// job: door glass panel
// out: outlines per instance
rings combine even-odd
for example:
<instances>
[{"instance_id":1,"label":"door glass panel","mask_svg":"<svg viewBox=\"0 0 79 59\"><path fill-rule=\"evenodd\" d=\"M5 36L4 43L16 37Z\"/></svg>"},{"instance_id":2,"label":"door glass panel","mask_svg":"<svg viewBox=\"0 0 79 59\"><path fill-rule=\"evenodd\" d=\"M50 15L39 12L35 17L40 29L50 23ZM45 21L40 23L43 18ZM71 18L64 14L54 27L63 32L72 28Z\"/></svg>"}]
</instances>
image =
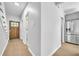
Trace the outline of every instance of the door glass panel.
<instances>
[{"instance_id":1,"label":"door glass panel","mask_svg":"<svg viewBox=\"0 0 79 59\"><path fill-rule=\"evenodd\" d=\"M14 27L18 27L19 26L18 22L11 22L11 26Z\"/></svg>"},{"instance_id":2,"label":"door glass panel","mask_svg":"<svg viewBox=\"0 0 79 59\"><path fill-rule=\"evenodd\" d=\"M11 22L11 26L14 26L14 24L15 23Z\"/></svg>"},{"instance_id":3,"label":"door glass panel","mask_svg":"<svg viewBox=\"0 0 79 59\"><path fill-rule=\"evenodd\" d=\"M16 27L18 27L18 23L16 23Z\"/></svg>"}]
</instances>

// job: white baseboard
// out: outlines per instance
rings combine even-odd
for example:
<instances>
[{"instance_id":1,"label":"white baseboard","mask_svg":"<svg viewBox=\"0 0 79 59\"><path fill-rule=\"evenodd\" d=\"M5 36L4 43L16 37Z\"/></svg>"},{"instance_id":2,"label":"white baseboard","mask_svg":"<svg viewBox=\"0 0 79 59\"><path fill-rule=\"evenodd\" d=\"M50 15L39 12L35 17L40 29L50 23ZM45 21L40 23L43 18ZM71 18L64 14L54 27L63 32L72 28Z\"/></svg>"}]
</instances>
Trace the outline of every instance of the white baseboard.
<instances>
[{"instance_id":1,"label":"white baseboard","mask_svg":"<svg viewBox=\"0 0 79 59\"><path fill-rule=\"evenodd\" d=\"M23 39L23 43L26 44L26 43Z\"/></svg>"},{"instance_id":2,"label":"white baseboard","mask_svg":"<svg viewBox=\"0 0 79 59\"><path fill-rule=\"evenodd\" d=\"M1 56L2 56L8 44L8 41L7 41L1 54Z\"/></svg>"},{"instance_id":3,"label":"white baseboard","mask_svg":"<svg viewBox=\"0 0 79 59\"><path fill-rule=\"evenodd\" d=\"M29 52L33 55L31 56L35 56L35 55L29 47L28 48Z\"/></svg>"},{"instance_id":4,"label":"white baseboard","mask_svg":"<svg viewBox=\"0 0 79 59\"><path fill-rule=\"evenodd\" d=\"M23 43L24 44L28 46L29 46L28 42L25 42L25 41L21 39Z\"/></svg>"},{"instance_id":5,"label":"white baseboard","mask_svg":"<svg viewBox=\"0 0 79 59\"><path fill-rule=\"evenodd\" d=\"M51 56L62 46L60 45L53 51L51 51L53 52L48 55Z\"/></svg>"},{"instance_id":6,"label":"white baseboard","mask_svg":"<svg viewBox=\"0 0 79 59\"><path fill-rule=\"evenodd\" d=\"M29 43L24 41L23 39L23 43L28 46L28 48L29 52L33 55L31 56L35 56L35 55L29 47Z\"/></svg>"}]
</instances>

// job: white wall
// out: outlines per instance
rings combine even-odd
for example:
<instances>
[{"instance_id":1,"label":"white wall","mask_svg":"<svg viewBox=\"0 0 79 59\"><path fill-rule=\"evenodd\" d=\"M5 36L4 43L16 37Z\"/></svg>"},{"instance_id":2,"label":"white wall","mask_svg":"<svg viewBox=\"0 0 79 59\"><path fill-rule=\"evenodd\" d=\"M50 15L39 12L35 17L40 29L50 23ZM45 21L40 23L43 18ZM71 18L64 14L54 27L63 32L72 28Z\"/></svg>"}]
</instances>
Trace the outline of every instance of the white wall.
<instances>
[{"instance_id":1,"label":"white wall","mask_svg":"<svg viewBox=\"0 0 79 59\"><path fill-rule=\"evenodd\" d=\"M23 39L23 41L25 44L28 43L28 46L31 50L34 55L40 55L41 53L41 45L40 47L41 41L41 33L40 35L41 31L40 32L41 28L40 30L41 23L40 25L41 19L41 14L40 16L41 10L41 4L37 2L38 3L32 2L34 3L30 2L32 3L28 3L27 7L26 7L22 16L22 24L21 35L21 39ZM28 41L27 43L27 38L26 34L27 34L25 20L26 20L25 17L28 13L29 19L29 24L28 28L29 26L28 37Z\"/></svg>"},{"instance_id":2,"label":"white wall","mask_svg":"<svg viewBox=\"0 0 79 59\"><path fill-rule=\"evenodd\" d=\"M2 6L0 6L0 9L1 7L4 13L2 14L0 11L0 55L2 55L3 54L6 47L8 43L8 38L9 40L8 35L8 28L7 24L8 26L7 22L6 17L3 19L1 18L3 14L5 17L5 8L3 7L5 7L3 3L2 2ZM5 23L2 22L6 21L5 22ZM6 28L3 27L6 26Z\"/></svg>"},{"instance_id":3,"label":"white wall","mask_svg":"<svg viewBox=\"0 0 79 59\"><path fill-rule=\"evenodd\" d=\"M38 55L45 55L46 56L51 54L52 51L52 55L61 45L61 18L59 17L65 17L62 15L64 15L62 11L62 8L58 8L53 4L55 3L40 3L42 4L38 3L33 3L35 2L31 3L28 3L27 7L26 7L22 16L22 20L20 21L22 21L21 28L22 26L21 31L21 40L22 38L24 42L27 43L26 34L26 32L25 27L26 29L25 22L25 15L27 15L28 13L29 19L29 24L28 39L28 46L31 50L33 54Z\"/></svg>"},{"instance_id":4,"label":"white wall","mask_svg":"<svg viewBox=\"0 0 79 59\"><path fill-rule=\"evenodd\" d=\"M4 31L4 27L3 29L1 22L0 25L0 55L2 55L4 51L5 47L6 48L8 41L8 36L7 32Z\"/></svg>"},{"instance_id":5,"label":"white wall","mask_svg":"<svg viewBox=\"0 0 79 59\"><path fill-rule=\"evenodd\" d=\"M60 16L62 15L59 10L61 9L59 9L55 6L53 2L48 3L48 2L44 3L41 3L41 55L45 55L46 56L51 54L52 52L52 54L56 52L56 51L61 45L61 20Z\"/></svg>"},{"instance_id":6,"label":"white wall","mask_svg":"<svg viewBox=\"0 0 79 59\"><path fill-rule=\"evenodd\" d=\"M41 4L40 3L36 3L32 2L34 3L29 3L30 7L29 16L29 31L28 35L29 45L34 54L38 56L39 55L41 54L41 28L40 30L41 26Z\"/></svg>"},{"instance_id":7,"label":"white wall","mask_svg":"<svg viewBox=\"0 0 79 59\"><path fill-rule=\"evenodd\" d=\"M5 15L7 13L5 13L5 7L4 9L5 5L3 3L2 9L3 7L4 14L3 14L0 12L0 17L2 17L2 15L4 15L6 16L5 17L5 19L0 18L0 55L2 55L4 53L5 49L7 46L9 38L9 21L20 21L19 18L19 17L12 16L10 15ZM2 26L6 25L6 31L5 28ZM5 21L5 24L3 24L3 21ZM0 5L0 7L1 7L1 6ZM1 22L1 20L2 20L2 21Z\"/></svg>"},{"instance_id":8,"label":"white wall","mask_svg":"<svg viewBox=\"0 0 79 59\"><path fill-rule=\"evenodd\" d=\"M6 15L7 21L18 21L19 22L20 21L20 17L15 16L11 15L6 14L8 15Z\"/></svg>"},{"instance_id":9,"label":"white wall","mask_svg":"<svg viewBox=\"0 0 79 59\"><path fill-rule=\"evenodd\" d=\"M62 43L64 43L64 29L65 23L65 19L64 14L65 16L64 9L63 3L61 4L59 4L59 8L56 10L58 10L58 14L61 20L61 35ZM62 16L63 19L61 19Z\"/></svg>"},{"instance_id":10,"label":"white wall","mask_svg":"<svg viewBox=\"0 0 79 59\"><path fill-rule=\"evenodd\" d=\"M29 43L27 42L28 38L27 40L28 36L27 38L28 32L27 30L26 32L26 18L25 18L28 13L28 10L29 6L28 4L25 8L23 13L22 14L21 18L20 31L21 32L20 37L23 41L24 44Z\"/></svg>"}]
</instances>

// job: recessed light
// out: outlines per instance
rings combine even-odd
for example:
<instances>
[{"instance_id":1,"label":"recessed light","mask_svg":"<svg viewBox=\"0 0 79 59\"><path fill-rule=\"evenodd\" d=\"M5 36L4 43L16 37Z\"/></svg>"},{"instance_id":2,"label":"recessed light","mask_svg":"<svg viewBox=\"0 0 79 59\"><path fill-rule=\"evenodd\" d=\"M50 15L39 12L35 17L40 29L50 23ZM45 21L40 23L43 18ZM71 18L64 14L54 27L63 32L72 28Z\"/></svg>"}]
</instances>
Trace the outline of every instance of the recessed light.
<instances>
[{"instance_id":1,"label":"recessed light","mask_svg":"<svg viewBox=\"0 0 79 59\"><path fill-rule=\"evenodd\" d=\"M19 3L15 2L14 4L17 6L19 6Z\"/></svg>"}]
</instances>

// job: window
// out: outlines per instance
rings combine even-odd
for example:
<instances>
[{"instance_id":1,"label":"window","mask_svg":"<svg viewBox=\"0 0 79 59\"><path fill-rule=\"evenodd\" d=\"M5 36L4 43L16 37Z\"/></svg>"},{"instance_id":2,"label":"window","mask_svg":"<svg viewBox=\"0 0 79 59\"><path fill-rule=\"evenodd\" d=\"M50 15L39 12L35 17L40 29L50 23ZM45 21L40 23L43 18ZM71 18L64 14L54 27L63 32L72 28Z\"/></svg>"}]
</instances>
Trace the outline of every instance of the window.
<instances>
[{"instance_id":1,"label":"window","mask_svg":"<svg viewBox=\"0 0 79 59\"><path fill-rule=\"evenodd\" d=\"M11 26L14 27L18 27L20 25L16 22L11 22Z\"/></svg>"}]
</instances>

